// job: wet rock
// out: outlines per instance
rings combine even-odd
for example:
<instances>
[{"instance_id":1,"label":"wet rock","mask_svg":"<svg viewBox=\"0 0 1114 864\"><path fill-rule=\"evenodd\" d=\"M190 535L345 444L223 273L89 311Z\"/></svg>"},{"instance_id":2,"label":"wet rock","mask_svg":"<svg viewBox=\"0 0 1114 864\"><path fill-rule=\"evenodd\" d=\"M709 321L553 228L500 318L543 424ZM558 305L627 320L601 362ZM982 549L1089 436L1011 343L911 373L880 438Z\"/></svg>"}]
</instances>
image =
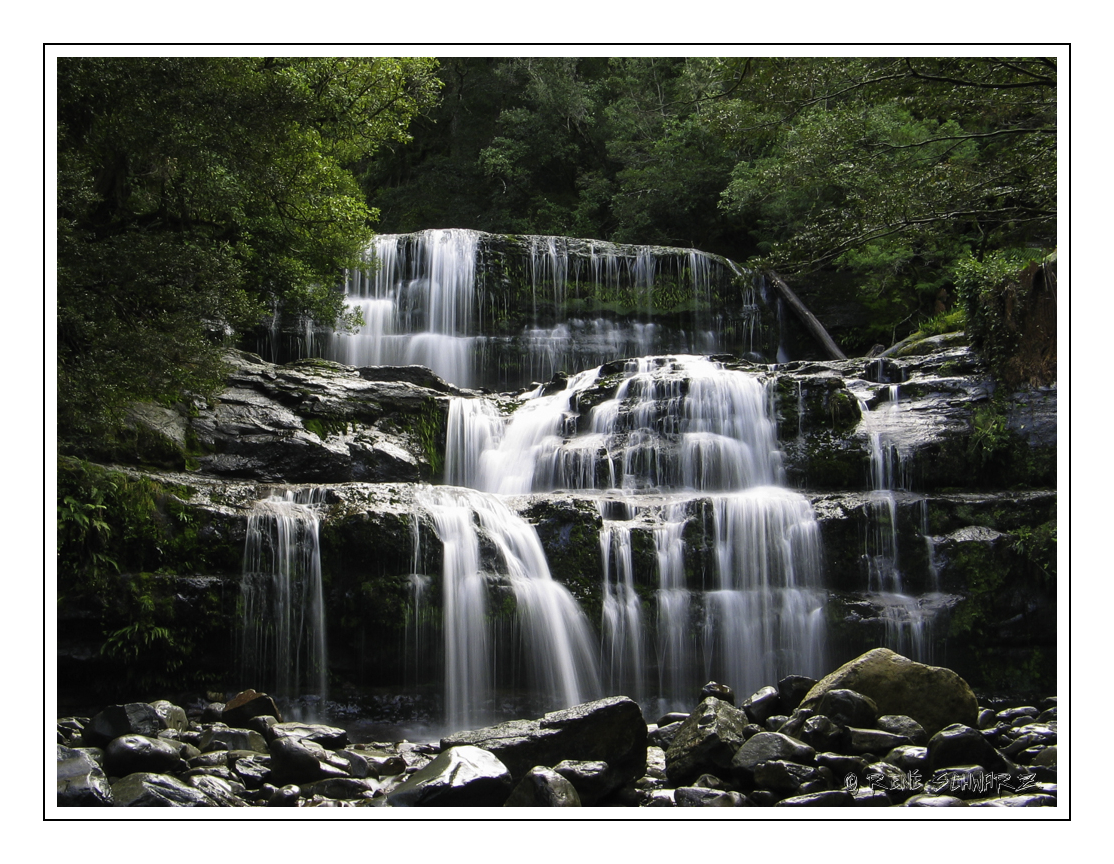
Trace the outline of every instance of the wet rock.
<instances>
[{"instance_id":1,"label":"wet rock","mask_svg":"<svg viewBox=\"0 0 1114 864\"><path fill-rule=\"evenodd\" d=\"M263 753L269 752L267 742L261 734L253 730L236 728L231 728L222 724L214 724L211 728L202 733L199 743L199 748L203 753L221 750L242 750Z\"/></svg>"},{"instance_id":2,"label":"wet rock","mask_svg":"<svg viewBox=\"0 0 1114 864\"><path fill-rule=\"evenodd\" d=\"M784 807L848 807L853 805L854 801L851 794L843 790L828 790L801 795L783 799L773 806Z\"/></svg>"},{"instance_id":3,"label":"wet rock","mask_svg":"<svg viewBox=\"0 0 1114 864\"><path fill-rule=\"evenodd\" d=\"M876 729L864 729L849 727L846 748L846 752L856 756L869 753L887 753L897 747L911 744L910 740L903 736L896 735Z\"/></svg>"},{"instance_id":4,"label":"wet rock","mask_svg":"<svg viewBox=\"0 0 1114 864\"><path fill-rule=\"evenodd\" d=\"M760 725L765 725L768 719L778 713L780 705L780 696L777 689L771 686L766 686L757 691L744 701L741 707L745 712L750 721Z\"/></svg>"},{"instance_id":5,"label":"wet rock","mask_svg":"<svg viewBox=\"0 0 1114 864\"><path fill-rule=\"evenodd\" d=\"M613 697L546 714L539 720L513 721L478 730L456 733L441 740L441 748L446 749L466 744L477 746L492 752L506 765L513 778L520 779L535 765L551 766L566 760L583 761L604 761L611 767L615 789L644 775L646 764L647 727L637 704L627 697Z\"/></svg>"},{"instance_id":6,"label":"wet rock","mask_svg":"<svg viewBox=\"0 0 1114 864\"><path fill-rule=\"evenodd\" d=\"M997 713L996 717L998 721L1013 725L1016 725L1015 721L1022 719L1026 722L1032 722L1032 718L1036 718L1040 712L1033 706L1021 706L1002 710Z\"/></svg>"},{"instance_id":7,"label":"wet rock","mask_svg":"<svg viewBox=\"0 0 1114 864\"><path fill-rule=\"evenodd\" d=\"M302 741L311 741L331 750L339 750L347 746L349 742L346 730L322 724L315 724L292 722L271 725L271 733L274 738L291 738Z\"/></svg>"},{"instance_id":8,"label":"wet rock","mask_svg":"<svg viewBox=\"0 0 1114 864\"><path fill-rule=\"evenodd\" d=\"M277 719L282 717L279 710L271 697L264 693L249 689L239 693L223 706L221 720L230 727L246 727L249 720L259 716L272 716Z\"/></svg>"},{"instance_id":9,"label":"wet rock","mask_svg":"<svg viewBox=\"0 0 1114 864\"><path fill-rule=\"evenodd\" d=\"M259 754L246 754L237 757L230 767L233 772L248 789L258 789L270 779L270 757Z\"/></svg>"},{"instance_id":10,"label":"wet rock","mask_svg":"<svg viewBox=\"0 0 1114 864\"><path fill-rule=\"evenodd\" d=\"M128 703L126 704L109 706L94 716L82 732L82 738L85 744L96 747L103 747L119 736L133 734L155 738L162 727L162 722L156 709L147 703Z\"/></svg>"},{"instance_id":11,"label":"wet rock","mask_svg":"<svg viewBox=\"0 0 1114 864\"><path fill-rule=\"evenodd\" d=\"M909 772L926 768L927 764L927 748L910 745L901 745L890 751L882 760L899 768L904 771Z\"/></svg>"},{"instance_id":12,"label":"wet rock","mask_svg":"<svg viewBox=\"0 0 1114 864\"><path fill-rule=\"evenodd\" d=\"M878 713L877 706L873 700L853 690L834 688L820 692L816 697L810 694L807 699L807 707L843 726L849 727L870 728L874 726Z\"/></svg>"},{"instance_id":13,"label":"wet rock","mask_svg":"<svg viewBox=\"0 0 1114 864\"><path fill-rule=\"evenodd\" d=\"M806 719L799 729L799 733L795 735L782 729L783 734L788 734L809 745L819 752L831 751L838 752L859 752L847 750L850 734L848 729L824 715L816 715Z\"/></svg>"},{"instance_id":14,"label":"wet rock","mask_svg":"<svg viewBox=\"0 0 1114 864\"><path fill-rule=\"evenodd\" d=\"M926 791L923 777L917 772L907 772L895 766L885 762L876 762L869 765L863 777L863 783L873 789L877 789L886 793L893 803L900 803L913 795Z\"/></svg>"},{"instance_id":15,"label":"wet rock","mask_svg":"<svg viewBox=\"0 0 1114 864\"><path fill-rule=\"evenodd\" d=\"M791 715L798 707L809 691L817 682L816 680L805 676L795 675L790 675L781 679L778 683L779 702L778 713L787 715Z\"/></svg>"},{"instance_id":16,"label":"wet rock","mask_svg":"<svg viewBox=\"0 0 1114 864\"><path fill-rule=\"evenodd\" d=\"M158 700L150 703L158 715L163 729L170 729L180 731L186 731L189 727L189 721L184 709L166 700Z\"/></svg>"},{"instance_id":17,"label":"wet rock","mask_svg":"<svg viewBox=\"0 0 1114 864\"><path fill-rule=\"evenodd\" d=\"M555 771L538 765L529 771L515 788L503 807L581 807L582 803L577 791L570 781Z\"/></svg>"},{"instance_id":18,"label":"wet rock","mask_svg":"<svg viewBox=\"0 0 1114 864\"><path fill-rule=\"evenodd\" d=\"M927 767L932 771L953 766L978 765L996 770L1003 770L1010 767L999 753L990 745L979 731L962 724L951 724L938 732L929 740Z\"/></svg>"},{"instance_id":19,"label":"wet rock","mask_svg":"<svg viewBox=\"0 0 1114 864\"><path fill-rule=\"evenodd\" d=\"M325 762L325 750L312 742L303 742L293 738L278 738L271 742L269 749L271 760L271 782L277 784L294 784L299 785L333 777L347 776L344 771Z\"/></svg>"},{"instance_id":20,"label":"wet rock","mask_svg":"<svg viewBox=\"0 0 1114 864\"><path fill-rule=\"evenodd\" d=\"M142 772L129 775L112 784L112 790L116 807L213 807L219 804L203 792L172 776L160 774Z\"/></svg>"},{"instance_id":21,"label":"wet rock","mask_svg":"<svg viewBox=\"0 0 1114 864\"><path fill-rule=\"evenodd\" d=\"M1015 795L973 800L968 803L970 807L1024 807L1057 806L1057 800L1053 796L1041 794L1032 794L1030 795Z\"/></svg>"},{"instance_id":22,"label":"wet rock","mask_svg":"<svg viewBox=\"0 0 1114 864\"><path fill-rule=\"evenodd\" d=\"M350 777L334 777L305 784L301 786L303 795L318 796L333 799L348 800L372 797L380 788L378 782L373 779L366 779Z\"/></svg>"},{"instance_id":23,"label":"wet rock","mask_svg":"<svg viewBox=\"0 0 1114 864\"><path fill-rule=\"evenodd\" d=\"M653 745L667 750L682 727L683 723L679 721L671 723L666 726L655 729L648 734L648 742Z\"/></svg>"},{"instance_id":24,"label":"wet rock","mask_svg":"<svg viewBox=\"0 0 1114 864\"><path fill-rule=\"evenodd\" d=\"M768 718L765 723L765 731L780 731L781 728L790 718L784 715L775 715Z\"/></svg>"},{"instance_id":25,"label":"wet rock","mask_svg":"<svg viewBox=\"0 0 1114 864\"><path fill-rule=\"evenodd\" d=\"M606 762L594 761L565 760L555 765L553 770L571 783L576 790L583 806L591 806L595 804L616 786Z\"/></svg>"},{"instance_id":26,"label":"wet rock","mask_svg":"<svg viewBox=\"0 0 1114 864\"><path fill-rule=\"evenodd\" d=\"M743 729L748 715L726 702L714 697L707 697L681 726L666 754L668 780L675 786L682 786L704 773L729 775L734 755L744 743Z\"/></svg>"},{"instance_id":27,"label":"wet rock","mask_svg":"<svg viewBox=\"0 0 1114 864\"><path fill-rule=\"evenodd\" d=\"M754 770L754 782L757 787L791 795L797 794L804 784L818 779L819 775L815 767L807 766L783 760L769 760L758 764Z\"/></svg>"},{"instance_id":28,"label":"wet rock","mask_svg":"<svg viewBox=\"0 0 1114 864\"><path fill-rule=\"evenodd\" d=\"M910 717L903 715L881 715L876 722L877 728L890 733L906 737L914 746L927 746L928 736L923 727Z\"/></svg>"},{"instance_id":29,"label":"wet rock","mask_svg":"<svg viewBox=\"0 0 1114 864\"><path fill-rule=\"evenodd\" d=\"M444 751L421 770L411 775L388 795L388 805L398 807L421 806L502 806L509 797L512 787L511 774L501 760L486 749L469 745L455 745Z\"/></svg>"},{"instance_id":30,"label":"wet rock","mask_svg":"<svg viewBox=\"0 0 1114 864\"><path fill-rule=\"evenodd\" d=\"M267 800L267 806L272 807L296 807L301 797L301 790L299 786L292 784L288 784L276 790L272 796Z\"/></svg>"},{"instance_id":31,"label":"wet rock","mask_svg":"<svg viewBox=\"0 0 1114 864\"><path fill-rule=\"evenodd\" d=\"M689 714L685 712L669 712L658 719L657 724L656 725L660 728L676 723L682 722L688 718Z\"/></svg>"},{"instance_id":32,"label":"wet rock","mask_svg":"<svg viewBox=\"0 0 1114 864\"><path fill-rule=\"evenodd\" d=\"M781 733L763 732L747 740L736 752L731 762L732 773L747 782L754 782L755 770L761 763L774 760L785 760L804 765L815 764L815 749L802 742Z\"/></svg>"},{"instance_id":33,"label":"wet rock","mask_svg":"<svg viewBox=\"0 0 1114 864\"><path fill-rule=\"evenodd\" d=\"M888 807L894 805L884 790L872 788L859 788L852 794L854 807Z\"/></svg>"},{"instance_id":34,"label":"wet rock","mask_svg":"<svg viewBox=\"0 0 1114 864\"><path fill-rule=\"evenodd\" d=\"M976 724L978 715L977 700L967 683L952 670L917 663L883 647L868 652L844 665L818 682L802 703L802 707L812 707L826 691L837 689L851 689L873 700L880 714L902 714L910 717L920 724L930 736L952 723Z\"/></svg>"},{"instance_id":35,"label":"wet rock","mask_svg":"<svg viewBox=\"0 0 1114 864\"><path fill-rule=\"evenodd\" d=\"M247 802L241 797L244 791L244 787L238 784L234 785L225 779L212 776L199 775L188 778L187 783L209 798L218 806L234 806L238 807L249 806Z\"/></svg>"},{"instance_id":36,"label":"wet rock","mask_svg":"<svg viewBox=\"0 0 1114 864\"><path fill-rule=\"evenodd\" d=\"M996 791L996 775L992 772L987 772L981 765L957 765L949 768L936 770L925 786L926 793L950 795L965 799L974 799Z\"/></svg>"},{"instance_id":37,"label":"wet rock","mask_svg":"<svg viewBox=\"0 0 1114 864\"><path fill-rule=\"evenodd\" d=\"M168 742L158 738L139 735L123 735L110 742L105 750L105 769L110 776L121 777L138 772L163 773L171 773L186 769L186 764L179 756L178 748Z\"/></svg>"},{"instance_id":38,"label":"wet rock","mask_svg":"<svg viewBox=\"0 0 1114 864\"><path fill-rule=\"evenodd\" d=\"M113 806L114 802L112 790L105 773L95 759L85 750L57 745L57 803L59 807L86 806L96 807Z\"/></svg>"},{"instance_id":39,"label":"wet rock","mask_svg":"<svg viewBox=\"0 0 1114 864\"><path fill-rule=\"evenodd\" d=\"M861 781L864 777L869 764L866 760L859 756L852 756L830 752L818 752L815 758L817 765L829 768L839 783L845 785L850 777Z\"/></svg>"},{"instance_id":40,"label":"wet rock","mask_svg":"<svg viewBox=\"0 0 1114 864\"><path fill-rule=\"evenodd\" d=\"M953 796L941 795L917 794L907 799L902 805L905 807L946 807L967 806L967 802Z\"/></svg>"},{"instance_id":41,"label":"wet rock","mask_svg":"<svg viewBox=\"0 0 1114 864\"><path fill-rule=\"evenodd\" d=\"M753 806L743 794L737 792L698 787L681 787L674 790L674 801L677 807L738 807Z\"/></svg>"},{"instance_id":42,"label":"wet rock","mask_svg":"<svg viewBox=\"0 0 1114 864\"><path fill-rule=\"evenodd\" d=\"M710 697L715 698L727 703L732 706L735 706L735 695L733 689L727 685L709 681L702 689L699 698L701 702Z\"/></svg>"}]
</instances>

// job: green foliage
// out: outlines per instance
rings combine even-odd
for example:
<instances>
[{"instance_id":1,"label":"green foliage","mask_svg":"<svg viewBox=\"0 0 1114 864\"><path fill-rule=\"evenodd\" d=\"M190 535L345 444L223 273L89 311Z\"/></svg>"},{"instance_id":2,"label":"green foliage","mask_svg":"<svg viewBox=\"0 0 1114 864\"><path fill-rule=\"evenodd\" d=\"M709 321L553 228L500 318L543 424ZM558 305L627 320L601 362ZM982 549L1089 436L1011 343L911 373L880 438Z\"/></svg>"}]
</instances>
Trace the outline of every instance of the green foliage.
<instances>
[{"instance_id":1,"label":"green foliage","mask_svg":"<svg viewBox=\"0 0 1114 864\"><path fill-rule=\"evenodd\" d=\"M222 379L221 344L259 323L275 309L329 323L339 321L344 307L334 287L342 268L354 263L369 239L375 212L368 207L350 169L386 142L406 140L409 120L433 102L438 89L432 60L380 58L60 58L58 60L58 326L59 426L66 438L94 437L119 424L126 404L143 398L171 405L190 393L210 393Z\"/></svg>"},{"instance_id":2,"label":"green foliage","mask_svg":"<svg viewBox=\"0 0 1114 864\"><path fill-rule=\"evenodd\" d=\"M986 358L996 378L1011 388L1027 382L1039 386L1056 381L1056 307L1054 255L1037 264L1043 256L1039 251L1030 249L1004 249L988 255L985 260L965 259L956 267L956 285L965 310L969 333L974 344Z\"/></svg>"}]
</instances>

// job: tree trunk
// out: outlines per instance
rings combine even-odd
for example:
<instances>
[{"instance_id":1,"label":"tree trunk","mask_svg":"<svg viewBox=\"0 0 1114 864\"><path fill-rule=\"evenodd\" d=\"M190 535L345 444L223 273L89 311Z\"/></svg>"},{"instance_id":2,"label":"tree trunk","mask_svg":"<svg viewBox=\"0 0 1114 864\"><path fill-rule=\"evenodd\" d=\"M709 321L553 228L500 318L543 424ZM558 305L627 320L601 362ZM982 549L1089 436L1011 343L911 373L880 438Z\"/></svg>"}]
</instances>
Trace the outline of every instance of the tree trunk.
<instances>
[{"instance_id":1,"label":"tree trunk","mask_svg":"<svg viewBox=\"0 0 1114 864\"><path fill-rule=\"evenodd\" d=\"M803 323L808 331L820 344L830 359L839 360L847 359L823 326L819 321L809 310L779 275L771 271L769 275L773 283L781 296Z\"/></svg>"}]
</instances>

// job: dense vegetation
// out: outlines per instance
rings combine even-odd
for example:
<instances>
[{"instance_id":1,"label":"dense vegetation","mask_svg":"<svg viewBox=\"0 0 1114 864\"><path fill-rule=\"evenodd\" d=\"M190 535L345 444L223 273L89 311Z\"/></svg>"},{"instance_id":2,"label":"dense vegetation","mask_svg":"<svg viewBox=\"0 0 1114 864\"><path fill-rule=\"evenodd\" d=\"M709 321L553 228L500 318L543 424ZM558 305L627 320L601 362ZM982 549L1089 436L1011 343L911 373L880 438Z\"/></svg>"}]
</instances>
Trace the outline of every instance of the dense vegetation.
<instances>
[{"instance_id":1,"label":"dense vegetation","mask_svg":"<svg viewBox=\"0 0 1114 864\"><path fill-rule=\"evenodd\" d=\"M277 307L332 322L341 318L342 302L332 288L342 267L352 262L369 240L375 214L350 171L385 142L405 140L409 119L434 103L439 87L431 60L231 58L63 58L58 61L58 395L60 432L72 439L101 436L118 421L127 404L139 398L174 403L186 393L205 393L219 381L221 339L253 326Z\"/></svg>"},{"instance_id":2,"label":"dense vegetation","mask_svg":"<svg viewBox=\"0 0 1114 864\"><path fill-rule=\"evenodd\" d=\"M951 309L956 281L993 257L1036 256L1056 245L1056 59L447 58L443 59L87 58L58 61L58 329L59 423L66 440L103 436L135 398L172 403L211 389L219 378L219 344L257 325L276 309L343 324L336 279L376 230L394 232L458 226L503 233L548 233L701 248L819 285L846 285L869 318L842 346L849 354L905 335Z\"/></svg>"}]
</instances>

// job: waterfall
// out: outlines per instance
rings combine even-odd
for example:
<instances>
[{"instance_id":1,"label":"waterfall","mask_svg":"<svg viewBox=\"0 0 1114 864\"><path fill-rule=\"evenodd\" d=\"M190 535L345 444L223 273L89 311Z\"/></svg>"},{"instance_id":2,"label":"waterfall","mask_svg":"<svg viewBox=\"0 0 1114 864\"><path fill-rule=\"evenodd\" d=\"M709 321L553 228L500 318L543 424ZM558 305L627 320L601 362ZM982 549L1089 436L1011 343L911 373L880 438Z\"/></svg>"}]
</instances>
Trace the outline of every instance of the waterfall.
<instances>
[{"instance_id":1,"label":"waterfall","mask_svg":"<svg viewBox=\"0 0 1114 864\"><path fill-rule=\"evenodd\" d=\"M360 311L364 323L357 333L336 333L324 353L330 359L356 366L423 364L445 379L463 386L472 386L475 375L475 269L479 233L459 229L426 231L416 235L377 235L366 254L368 268L348 272L346 280L346 305L350 311Z\"/></svg>"},{"instance_id":2,"label":"waterfall","mask_svg":"<svg viewBox=\"0 0 1114 864\"><path fill-rule=\"evenodd\" d=\"M495 496L471 490L446 487L428 487L419 492L418 504L431 519L442 548L442 610L445 670L445 715L450 728L460 729L493 720L496 689L514 682L500 679L500 669L513 663L502 656L508 646L498 645L490 599L496 586L506 584L514 598L515 620L529 668L526 684L546 710L570 706L601 695L590 624L567 589L552 578L536 531ZM497 560L484 563L480 542L495 548Z\"/></svg>"},{"instance_id":3,"label":"waterfall","mask_svg":"<svg viewBox=\"0 0 1114 864\"><path fill-rule=\"evenodd\" d=\"M627 245L549 236L508 237L456 229L376 236L365 254L366 266L347 272L344 288L348 311L361 313L363 323L356 332L306 333L287 341L308 352L354 366L421 364L458 386L510 389L551 377L555 372L590 368L624 357L670 352L761 352L763 335L754 276L726 260L697 250ZM281 341L276 317L269 339L271 350Z\"/></svg>"},{"instance_id":4,"label":"waterfall","mask_svg":"<svg viewBox=\"0 0 1114 864\"><path fill-rule=\"evenodd\" d=\"M273 695L286 699L313 693L323 701L327 696L325 627L317 510L321 489L288 490L256 502L248 519L242 580L243 620L240 675L245 685L266 689Z\"/></svg>"},{"instance_id":5,"label":"waterfall","mask_svg":"<svg viewBox=\"0 0 1114 864\"><path fill-rule=\"evenodd\" d=\"M871 493L866 506L867 524L864 557L867 567L868 591L879 608L885 627L885 646L921 662L932 662L932 620L915 597L905 593L899 555L897 491L907 492L909 468L907 457L892 440L901 423L900 383L891 381L893 375L881 358L868 365L868 377L884 385L885 400L873 411L865 401L860 403L863 419L861 424L869 440ZM932 543L927 534L927 507L921 499L922 533L928 545L929 561L932 562Z\"/></svg>"},{"instance_id":6,"label":"waterfall","mask_svg":"<svg viewBox=\"0 0 1114 864\"><path fill-rule=\"evenodd\" d=\"M561 489L595 497L602 524L599 539L601 565L599 637L600 675L608 693L630 694L651 712L686 708L703 681L714 678L747 693L788 673L818 676L824 672L826 635L819 528L810 504L803 496L786 489L767 386L757 373L730 370L704 356L641 357L569 376L564 390L540 387L524 395L500 437L485 432L488 414L477 406L450 410L473 431L450 434L450 441L487 440L488 448L479 453L476 481L489 500ZM707 507L712 553L700 571L686 560L683 531ZM652 543L655 574L640 572L633 552L636 537Z\"/></svg>"}]
</instances>

